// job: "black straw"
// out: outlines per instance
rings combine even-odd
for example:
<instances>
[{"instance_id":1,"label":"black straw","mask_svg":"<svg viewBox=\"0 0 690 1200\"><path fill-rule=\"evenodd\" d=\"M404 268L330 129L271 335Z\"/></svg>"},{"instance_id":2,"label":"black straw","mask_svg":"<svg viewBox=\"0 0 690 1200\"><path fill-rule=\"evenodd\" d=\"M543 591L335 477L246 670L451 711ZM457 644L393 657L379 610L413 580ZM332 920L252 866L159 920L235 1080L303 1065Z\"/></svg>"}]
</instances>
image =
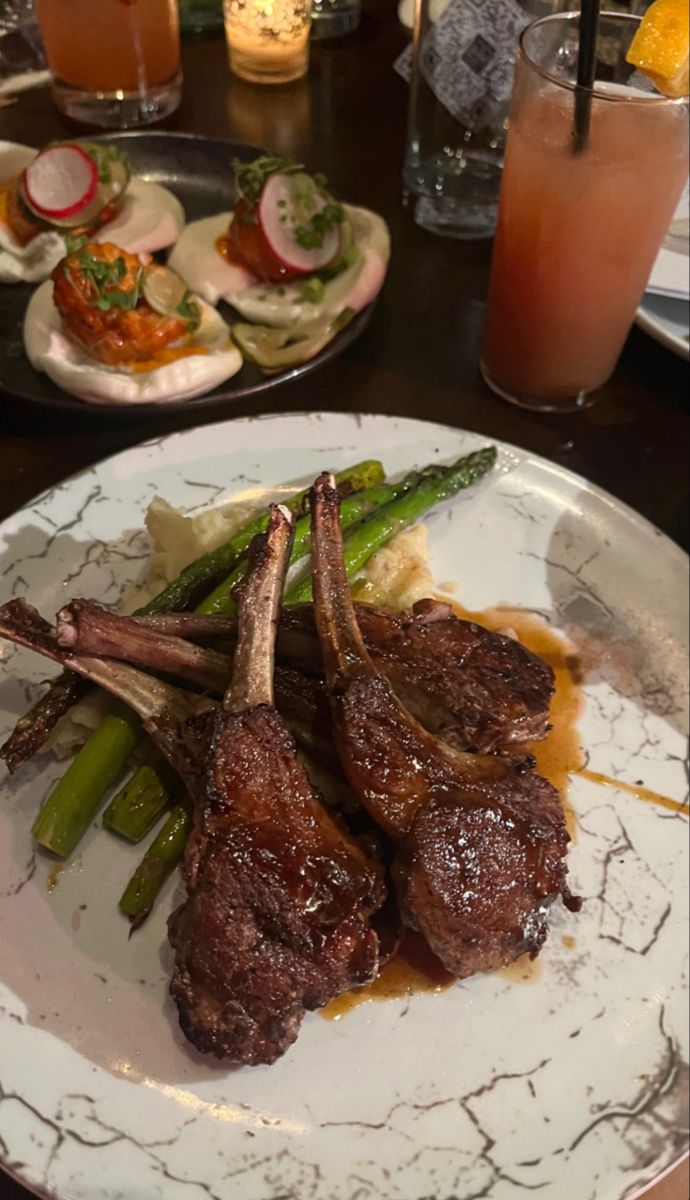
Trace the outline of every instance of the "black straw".
<instances>
[{"instance_id":1,"label":"black straw","mask_svg":"<svg viewBox=\"0 0 690 1200\"><path fill-rule=\"evenodd\" d=\"M579 26L579 39L573 137L573 148L575 153L583 153L588 146L592 99L592 89L595 81L600 0L581 0L581 10Z\"/></svg>"}]
</instances>

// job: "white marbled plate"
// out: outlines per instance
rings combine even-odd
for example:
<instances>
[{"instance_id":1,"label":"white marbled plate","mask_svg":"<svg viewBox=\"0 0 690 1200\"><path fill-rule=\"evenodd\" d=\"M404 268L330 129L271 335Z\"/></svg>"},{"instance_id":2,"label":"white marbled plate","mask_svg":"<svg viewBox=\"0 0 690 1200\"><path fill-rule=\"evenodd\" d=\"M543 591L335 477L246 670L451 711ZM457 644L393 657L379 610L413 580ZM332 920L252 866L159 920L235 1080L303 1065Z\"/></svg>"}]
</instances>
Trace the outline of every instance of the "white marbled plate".
<instances>
[{"instance_id":1,"label":"white marbled plate","mask_svg":"<svg viewBox=\"0 0 690 1200\"><path fill-rule=\"evenodd\" d=\"M503 1200L534 1194L545 1200L624 1200L681 1157L687 1146L687 815L575 778L569 793L578 818L570 875L586 904L578 917L557 906L538 974L524 985L500 974L468 980L443 993L362 1005L335 1023L310 1014L294 1047L271 1068L227 1069L188 1050L166 993L170 964L164 921L175 899L172 881L153 918L131 941L115 902L142 848L121 846L95 824L53 891L47 890L51 864L33 852L29 825L58 768L44 757L11 780L3 773L0 812L0 1163L40 1195L67 1200ZM428 521L435 579L458 579L462 603L472 610L503 602L538 610L596 650L581 729L591 768L682 800L685 796L687 559L673 544L623 504L552 464L504 445L493 477L438 510ZM147 546L140 532L143 510L155 492L186 508L270 487L278 480L307 481L322 469L378 454L391 475L438 458L448 462L485 439L430 424L380 417L297 415L231 422L166 437L125 452L51 490L0 527L0 598L26 594L48 615L76 594L115 603L124 580L136 579ZM0 661L0 736L9 729L47 671L43 660L3 645Z\"/></svg>"}]
</instances>

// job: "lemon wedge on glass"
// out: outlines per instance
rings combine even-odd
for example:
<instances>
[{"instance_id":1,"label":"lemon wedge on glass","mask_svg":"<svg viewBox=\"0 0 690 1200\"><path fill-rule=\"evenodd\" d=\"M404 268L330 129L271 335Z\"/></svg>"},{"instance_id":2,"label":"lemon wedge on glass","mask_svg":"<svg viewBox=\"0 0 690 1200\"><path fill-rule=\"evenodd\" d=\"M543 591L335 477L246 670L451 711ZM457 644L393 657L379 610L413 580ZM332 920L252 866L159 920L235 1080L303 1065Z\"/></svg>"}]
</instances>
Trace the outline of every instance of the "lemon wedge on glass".
<instances>
[{"instance_id":1,"label":"lemon wedge on glass","mask_svg":"<svg viewBox=\"0 0 690 1200\"><path fill-rule=\"evenodd\" d=\"M681 98L690 92L688 65L690 46L690 6L687 0L656 0L645 13L626 56L627 62L639 69L655 86L664 95L671 98Z\"/></svg>"}]
</instances>

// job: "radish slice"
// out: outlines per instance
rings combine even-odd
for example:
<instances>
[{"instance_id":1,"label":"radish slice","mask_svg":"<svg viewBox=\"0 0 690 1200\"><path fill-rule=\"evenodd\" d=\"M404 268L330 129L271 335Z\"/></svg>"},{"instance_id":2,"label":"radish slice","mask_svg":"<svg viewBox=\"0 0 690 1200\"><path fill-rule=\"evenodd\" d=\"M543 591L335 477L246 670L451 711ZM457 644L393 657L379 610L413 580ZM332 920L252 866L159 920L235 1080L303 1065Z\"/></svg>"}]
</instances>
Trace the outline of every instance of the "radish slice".
<instances>
[{"instance_id":1,"label":"radish slice","mask_svg":"<svg viewBox=\"0 0 690 1200\"><path fill-rule=\"evenodd\" d=\"M308 225L314 213L322 211L328 202L308 176L301 174L276 174L269 177L262 190L258 208L258 218L264 236L273 254L286 268L308 274L322 269L332 262L339 252L340 238L338 225L324 233L321 245L306 249L296 240L295 231L298 227Z\"/></svg>"},{"instance_id":2,"label":"radish slice","mask_svg":"<svg viewBox=\"0 0 690 1200\"><path fill-rule=\"evenodd\" d=\"M98 174L96 165L88 154L77 145L58 145L46 149L37 155L24 172L24 183L27 200L36 213L48 220L62 220L75 216L84 210L94 198L98 187Z\"/></svg>"}]
</instances>

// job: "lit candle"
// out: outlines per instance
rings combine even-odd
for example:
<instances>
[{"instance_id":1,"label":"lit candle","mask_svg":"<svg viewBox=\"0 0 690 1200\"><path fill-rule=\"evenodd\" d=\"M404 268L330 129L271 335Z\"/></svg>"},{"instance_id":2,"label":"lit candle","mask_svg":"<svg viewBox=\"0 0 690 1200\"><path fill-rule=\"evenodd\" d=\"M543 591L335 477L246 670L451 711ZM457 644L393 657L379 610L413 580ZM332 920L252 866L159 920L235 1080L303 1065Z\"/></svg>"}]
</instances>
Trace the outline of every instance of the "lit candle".
<instances>
[{"instance_id":1,"label":"lit candle","mask_svg":"<svg viewBox=\"0 0 690 1200\"><path fill-rule=\"evenodd\" d=\"M308 67L311 0L224 0L225 26L231 71L242 78L254 82L284 83L303 77Z\"/></svg>"}]
</instances>

